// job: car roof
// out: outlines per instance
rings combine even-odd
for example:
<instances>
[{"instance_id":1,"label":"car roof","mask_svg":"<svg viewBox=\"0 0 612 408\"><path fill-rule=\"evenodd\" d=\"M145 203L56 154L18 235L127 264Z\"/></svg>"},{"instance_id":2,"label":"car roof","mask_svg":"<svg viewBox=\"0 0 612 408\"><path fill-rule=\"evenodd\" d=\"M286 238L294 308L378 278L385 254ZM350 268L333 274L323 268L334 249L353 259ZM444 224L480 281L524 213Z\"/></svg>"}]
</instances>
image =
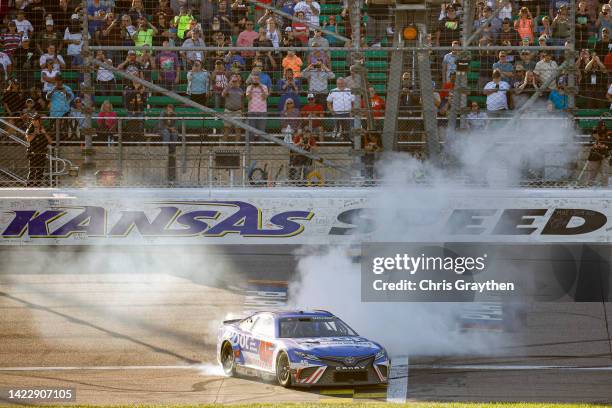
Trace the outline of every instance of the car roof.
<instances>
[{"instance_id":1,"label":"car roof","mask_svg":"<svg viewBox=\"0 0 612 408\"><path fill-rule=\"evenodd\" d=\"M255 314L267 313L272 314L276 318L287 318L310 317L336 317L332 313L324 310L313 310L309 311L303 310L286 310L282 311L263 311Z\"/></svg>"}]
</instances>

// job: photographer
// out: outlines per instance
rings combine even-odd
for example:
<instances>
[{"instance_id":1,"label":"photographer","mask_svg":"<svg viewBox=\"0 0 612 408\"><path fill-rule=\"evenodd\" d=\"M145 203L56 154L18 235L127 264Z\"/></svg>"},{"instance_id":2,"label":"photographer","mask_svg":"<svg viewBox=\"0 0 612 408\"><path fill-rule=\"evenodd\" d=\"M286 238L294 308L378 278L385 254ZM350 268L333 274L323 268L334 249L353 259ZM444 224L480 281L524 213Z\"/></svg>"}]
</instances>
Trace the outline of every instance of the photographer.
<instances>
[{"instance_id":1,"label":"photographer","mask_svg":"<svg viewBox=\"0 0 612 408\"><path fill-rule=\"evenodd\" d=\"M289 180L299 180L302 184L311 170L312 163L312 159L297 153L290 151L289 164ZM302 149L308 152L312 152L316 148L317 142L309 127L301 130L297 130L292 139L293 144Z\"/></svg>"},{"instance_id":2,"label":"photographer","mask_svg":"<svg viewBox=\"0 0 612 408\"><path fill-rule=\"evenodd\" d=\"M587 176L586 183L590 185L600 174L602 178L602 185L607 187L609 183L609 175L610 155L612 147L612 136L606 127L605 121L601 120L593 130L593 137L595 141L589 153L587 165Z\"/></svg>"},{"instance_id":3,"label":"photographer","mask_svg":"<svg viewBox=\"0 0 612 408\"><path fill-rule=\"evenodd\" d=\"M40 115L36 114L32 116L32 122L26 133L26 139L29 144L27 154L29 169L27 180L27 187L33 187L35 186L42 187L46 186L44 172L47 165L47 161L46 157L47 151L47 146L54 143L42 124Z\"/></svg>"},{"instance_id":4,"label":"photographer","mask_svg":"<svg viewBox=\"0 0 612 408\"><path fill-rule=\"evenodd\" d=\"M300 109L300 102L299 93L301 89L301 82L299 78L295 79L293 70L289 68L284 72L284 78L280 79L278 83L278 89L280 97L278 106L278 110L281 111L285 108L285 102L290 99L294 101L296 108Z\"/></svg>"},{"instance_id":5,"label":"photographer","mask_svg":"<svg viewBox=\"0 0 612 408\"><path fill-rule=\"evenodd\" d=\"M308 81L308 92L314 95L317 103L324 104L328 88L328 81L335 78L335 74L325 65L319 60L312 64L308 65L302 73L302 77Z\"/></svg>"},{"instance_id":6,"label":"photographer","mask_svg":"<svg viewBox=\"0 0 612 408\"><path fill-rule=\"evenodd\" d=\"M267 86L262 84L258 74L252 73L250 77L251 83L246 90L246 95L248 102L248 124L253 127L265 133L267 124L267 99L269 95L269 90ZM247 131L247 137L251 136Z\"/></svg>"}]
</instances>

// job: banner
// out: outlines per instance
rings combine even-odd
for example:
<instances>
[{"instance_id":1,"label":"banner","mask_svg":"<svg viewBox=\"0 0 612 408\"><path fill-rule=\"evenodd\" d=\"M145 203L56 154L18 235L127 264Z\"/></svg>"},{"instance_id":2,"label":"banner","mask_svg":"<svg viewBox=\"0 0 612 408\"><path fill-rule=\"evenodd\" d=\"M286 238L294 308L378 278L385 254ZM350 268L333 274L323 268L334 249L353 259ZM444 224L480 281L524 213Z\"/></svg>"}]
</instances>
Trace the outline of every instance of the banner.
<instances>
[{"instance_id":1,"label":"banner","mask_svg":"<svg viewBox=\"0 0 612 408\"><path fill-rule=\"evenodd\" d=\"M150 189L0 190L0 245L39 245L164 244L189 245L258 244L323 245L341 243L354 243L357 234L365 239L376 233L378 214L385 209L376 208L376 189L335 189L236 189L232 190L172 189L160 190ZM460 190L446 206L418 227L437 232L436 240L464 242L610 242L612 238L609 204L612 192L592 190ZM418 213L419 209L409 208L404 210Z\"/></svg>"}]
</instances>

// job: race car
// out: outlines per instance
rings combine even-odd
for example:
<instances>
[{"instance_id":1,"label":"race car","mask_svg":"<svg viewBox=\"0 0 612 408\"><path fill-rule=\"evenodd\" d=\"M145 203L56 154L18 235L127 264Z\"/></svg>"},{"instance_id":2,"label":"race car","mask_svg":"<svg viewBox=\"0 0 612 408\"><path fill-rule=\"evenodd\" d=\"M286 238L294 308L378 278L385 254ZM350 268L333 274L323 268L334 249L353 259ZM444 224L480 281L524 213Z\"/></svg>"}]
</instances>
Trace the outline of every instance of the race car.
<instances>
[{"instance_id":1,"label":"race car","mask_svg":"<svg viewBox=\"0 0 612 408\"><path fill-rule=\"evenodd\" d=\"M243 374L275 379L284 387L298 386L350 385L383 384L387 383L390 361L386 351L381 345L360 336L343 321L328 311L316 310L308 311L258 312L244 319L229 320L224 322L218 333L217 356L227 376Z\"/></svg>"}]
</instances>

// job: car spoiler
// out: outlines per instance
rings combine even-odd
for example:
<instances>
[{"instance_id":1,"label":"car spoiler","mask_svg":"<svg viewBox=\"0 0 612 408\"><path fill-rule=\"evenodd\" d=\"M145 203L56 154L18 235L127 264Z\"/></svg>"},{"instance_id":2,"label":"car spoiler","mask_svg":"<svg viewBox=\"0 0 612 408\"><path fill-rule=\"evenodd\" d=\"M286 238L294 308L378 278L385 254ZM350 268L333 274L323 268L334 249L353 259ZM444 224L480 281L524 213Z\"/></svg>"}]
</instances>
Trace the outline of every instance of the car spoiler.
<instances>
[{"instance_id":1,"label":"car spoiler","mask_svg":"<svg viewBox=\"0 0 612 408\"><path fill-rule=\"evenodd\" d=\"M242 320L243 319L230 319L232 320L227 320L223 321L223 323L224 325L237 323L238 322Z\"/></svg>"}]
</instances>

